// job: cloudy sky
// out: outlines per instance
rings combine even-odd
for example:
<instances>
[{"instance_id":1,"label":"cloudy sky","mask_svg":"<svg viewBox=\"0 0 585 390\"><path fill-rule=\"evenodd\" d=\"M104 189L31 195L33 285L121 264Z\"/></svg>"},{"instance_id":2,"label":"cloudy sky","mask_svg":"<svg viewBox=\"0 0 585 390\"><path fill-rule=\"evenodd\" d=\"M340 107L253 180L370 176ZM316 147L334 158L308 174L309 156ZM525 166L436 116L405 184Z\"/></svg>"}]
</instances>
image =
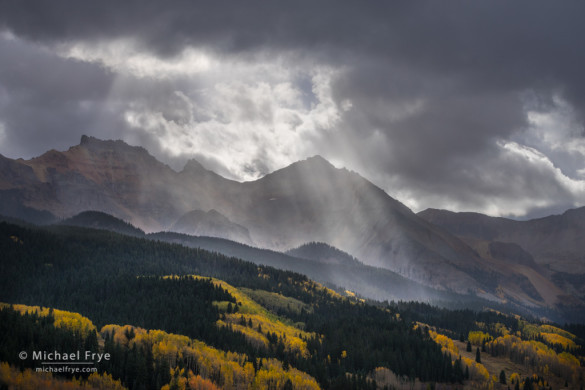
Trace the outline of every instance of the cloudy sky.
<instances>
[{"instance_id":1,"label":"cloudy sky","mask_svg":"<svg viewBox=\"0 0 585 390\"><path fill-rule=\"evenodd\" d=\"M228 178L250 181L293 162L317 154L362 174L416 211L431 207L523 218L546 215L585 204L585 1L522 1L230 1L0 1L0 154L12 158L37 156L49 149L66 150L86 134L105 139L122 139L133 145L142 145L160 159L179 171L190 157Z\"/></svg>"}]
</instances>

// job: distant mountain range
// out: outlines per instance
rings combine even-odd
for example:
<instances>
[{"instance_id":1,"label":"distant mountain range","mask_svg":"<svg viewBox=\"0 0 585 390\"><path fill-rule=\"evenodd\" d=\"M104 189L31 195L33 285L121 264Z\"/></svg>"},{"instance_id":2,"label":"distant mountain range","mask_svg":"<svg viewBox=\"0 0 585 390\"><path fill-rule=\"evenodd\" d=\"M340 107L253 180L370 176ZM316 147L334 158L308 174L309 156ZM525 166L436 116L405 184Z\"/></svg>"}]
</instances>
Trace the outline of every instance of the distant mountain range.
<instances>
[{"instance_id":1,"label":"distant mountain range","mask_svg":"<svg viewBox=\"0 0 585 390\"><path fill-rule=\"evenodd\" d=\"M561 215L556 215L525 221L521 221L492 217L476 213L456 213L444 210L428 209L417 214L428 221L447 230L458 237L479 253L487 260L495 262L506 272L524 274L547 302L558 303L554 297L562 299L564 303L573 303L575 297L585 298L585 207L568 210ZM559 288L563 291L564 295L560 293Z\"/></svg>"},{"instance_id":2,"label":"distant mountain range","mask_svg":"<svg viewBox=\"0 0 585 390\"><path fill-rule=\"evenodd\" d=\"M255 181L241 183L223 178L191 159L180 173L158 161L143 148L130 146L121 141L104 141L83 135L80 144L62 152L53 150L30 160L0 158L0 214L37 223L66 219L88 210L103 212L121 219L147 232L172 231L200 236L214 236L274 251L285 251L312 242L321 242L345 252L368 266L389 270L434 290L475 295L492 301L511 302L534 308L569 306L582 307L584 295L582 279L585 269L583 242L578 242L585 232L582 215L585 209L578 209L559 216L525 222L497 219L474 214L474 218L438 210L428 210L417 215L381 189L354 172L336 168L319 156L295 163ZM344 262L336 264L328 258L319 263L332 267L350 266Z\"/></svg>"}]
</instances>

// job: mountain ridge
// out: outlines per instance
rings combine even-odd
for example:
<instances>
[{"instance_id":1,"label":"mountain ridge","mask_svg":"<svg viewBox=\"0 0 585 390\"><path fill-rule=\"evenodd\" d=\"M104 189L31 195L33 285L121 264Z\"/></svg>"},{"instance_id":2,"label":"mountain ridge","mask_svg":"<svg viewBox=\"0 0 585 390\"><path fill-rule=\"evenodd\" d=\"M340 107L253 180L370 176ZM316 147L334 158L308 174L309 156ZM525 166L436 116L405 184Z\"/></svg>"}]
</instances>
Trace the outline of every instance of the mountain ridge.
<instances>
[{"instance_id":1,"label":"mountain ridge","mask_svg":"<svg viewBox=\"0 0 585 390\"><path fill-rule=\"evenodd\" d=\"M579 259L579 254L585 260L585 243L580 236L585 229L585 207L581 207L567 210L560 214L523 221L513 220L501 217L493 217L478 213L458 213L446 210L428 209L418 213L423 219L440 226L459 236L516 243L531 253L539 264L550 265L550 256L544 248L557 248L556 254L563 246L566 250L569 245L569 254L574 259ZM578 272L585 273L585 262L574 262L571 266L579 265ZM575 268L565 268L558 271L575 271ZM570 237L565 236L570 233Z\"/></svg>"},{"instance_id":2,"label":"mountain ridge","mask_svg":"<svg viewBox=\"0 0 585 390\"><path fill-rule=\"evenodd\" d=\"M541 284L549 285L544 292L556 290L562 303L572 302L576 297L582 301L585 299L585 244L582 239L585 228L585 207L566 210L561 214L522 221L513 220L501 217L492 217L478 213L458 213L445 210L427 209L417 214L430 222L446 229L473 247L500 245L514 245L522 251L529 254L536 266L530 267L538 274L524 274L528 277L541 278L540 282L535 281L533 285L537 287ZM516 259L524 256L515 256ZM517 266L522 264L516 261Z\"/></svg>"}]
</instances>

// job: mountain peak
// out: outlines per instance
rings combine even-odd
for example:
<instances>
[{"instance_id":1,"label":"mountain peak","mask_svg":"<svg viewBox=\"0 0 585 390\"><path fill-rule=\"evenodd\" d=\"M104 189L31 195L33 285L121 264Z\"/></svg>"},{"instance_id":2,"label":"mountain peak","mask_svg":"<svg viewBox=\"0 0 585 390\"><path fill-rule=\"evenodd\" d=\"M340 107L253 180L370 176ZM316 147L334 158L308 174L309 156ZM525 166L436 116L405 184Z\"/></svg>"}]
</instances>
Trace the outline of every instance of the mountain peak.
<instances>
[{"instance_id":1,"label":"mountain peak","mask_svg":"<svg viewBox=\"0 0 585 390\"><path fill-rule=\"evenodd\" d=\"M91 136L85 135L81 136L80 144L73 148L81 147L90 150L94 150L109 149L117 151L122 151L126 152L131 150L138 153L146 155L151 156L150 154L144 147L131 145L122 140L104 140Z\"/></svg>"},{"instance_id":2,"label":"mountain peak","mask_svg":"<svg viewBox=\"0 0 585 390\"><path fill-rule=\"evenodd\" d=\"M96 138L89 136L88 136L84 134L84 135L81 136L80 144L78 145L86 145L94 140L98 140Z\"/></svg>"},{"instance_id":3,"label":"mountain peak","mask_svg":"<svg viewBox=\"0 0 585 390\"><path fill-rule=\"evenodd\" d=\"M320 155L316 155L303 160L297 161L285 167L272 172L254 182L271 182L276 181L281 183L286 182L298 184L299 180L303 180L314 179L318 177L336 176L334 172L341 171Z\"/></svg>"},{"instance_id":4,"label":"mountain peak","mask_svg":"<svg viewBox=\"0 0 585 390\"><path fill-rule=\"evenodd\" d=\"M200 162L195 159L189 159L186 163L182 171L180 172L184 173L193 172L197 172L208 171Z\"/></svg>"},{"instance_id":5,"label":"mountain peak","mask_svg":"<svg viewBox=\"0 0 585 390\"><path fill-rule=\"evenodd\" d=\"M99 139L95 137L86 135L82 135L79 146L82 146L87 148L90 147L94 148L97 147L110 146L108 145L126 146L131 147L123 141L119 140L105 140Z\"/></svg>"},{"instance_id":6,"label":"mountain peak","mask_svg":"<svg viewBox=\"0 0 585 390\"><path fill-rule=\"evenodd\" d=\"M315 155L311 157L310 157L305 160L306 163L322 165L334 168L334 166L326 159L320 155Z\"/></svg>"},{"instance_id":7,"label":"mountain peak","mask_svg":"<svg viewBox=\"0 0 585 390\"><path fill-rule=\"evenodd\" d=\"M329 172L332 170L339 170L326 159L319 155L315 155L304 160L300 160L282 169L284 171L288 171L289 169L296 170L311 172L314 174L319 173L324 173Z\"/></svg>"}]
</instances>

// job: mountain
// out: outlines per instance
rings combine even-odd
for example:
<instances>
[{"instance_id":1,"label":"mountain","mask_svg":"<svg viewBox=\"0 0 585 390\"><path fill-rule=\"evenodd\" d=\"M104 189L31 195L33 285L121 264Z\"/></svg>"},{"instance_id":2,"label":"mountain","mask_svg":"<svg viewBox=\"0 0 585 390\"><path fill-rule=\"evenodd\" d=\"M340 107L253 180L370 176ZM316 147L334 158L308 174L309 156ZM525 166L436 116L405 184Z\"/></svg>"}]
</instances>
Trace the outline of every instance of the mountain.
<instances>
[{"instance_id":1,"label":"mountain","mask_svg":"<svg viewBox=\"0 0 585 390\"><path fill-rule=\"evenodd\" d=\"M571 295L585 299L585 241L583 237L585 230L585 207L568 210L562 214L524 221L519 221L498 217L492 217L477 213L462 212L458 213L444 210L428 209L417 214L422 218L449 231L477 249L482 246L489 248L484 258L498 258L508 264L529 271L524 273L531 279L534 286L546 295L561 288L564 292L560 297L565 303L573 301ZM556 283L551 286L551 281Z\"/></svg>"},{"instance_id":2,"label":"mountain","mask_svg":"<svg viewBox=\"0 0 585 390\"><path fill-rule=\"evenodd\" d=\"M315 261L326 264L351 265L364 265L352 256L329 245L323 243L311 242L313 243L308 243L296 248L286 251L286 254Z\"/></svg>"},{"instance_id":3,"label":"mountain","mask_svg":"<svg viewBox=\"0 0 585 390\"><path fill-rule=\"evenodd\" d=\"M84 135L80 144L63 152L51 151L30 160L1 160L8 170L0 172L0 199L17 199L22 209L49 213L60 218L67 218L86 210L106 212L149 232L174 229L198 234L232 238L244 242L251 242L260 247L280 251L298 247L309 242L322 242L335 247L359 259L366 265L390 270L429 287L466 294L471 293L490 300L511 300L536 307L555 305L560 299L561 290L541 291L534 284L539 275L531 278L524 273L509 267L504 270L495 262L486 262L477 249L447 230L420 217L375 185L354 172L336 168L320 156L297 162L254 181L241 183L226 179L206 169L194 160L189 161L181 172L177 172L154 158L143 148L130 146L121 141L104 141Z\"/></svg>"},{"instance_id":4,"label":"mountain","mask_svg":"<svg viewBox=\"0 0 585 390\"><path fill-rule=\"evenodd\" d=\"M86 211L67 219L63 220L58 224L72 226L84 227L111 231L131 236L142 237L145 233L141 230L128 223L103 212L93 211Z\"/></svg>"},{"instance_id":5,"label":"mountain","mask_svg":"<svg viewBox=\"0 0 585 390\"><path fill-rule=\"evenodd\" d=\"M419 213L421 217L430 222L446 229L452 233L462 237L470 237L490 241L512 242L518 244L532 255L537 263L558 272L585 273L585 241L582 236L585 231L585 207L568 210L562 214L524 221L519 221L503 218L490 217L479 213L456 213L444 210L429 209Z\"/></svg>"},{"instance_id":6,"label":"mountain","mask_svg":"<svg viewBox=\"0 0 585 390\"><path fill-rule=\"evenodd\" d=\"M0 214L9 217L21 219L38 224L50 223L55 221L56 217L51 213L45 210L27 206L24 194L18 189L28 187L37 180L35 174L31 167L22 163L22 160L15 161L0 155Z\"/></svg>"},{"instance_id":7,"label":"mountain","mask_svg":"<svg viewBox=\"0 0 585 390\"><path fill-rule=\"evenodd\" d=\"M475 291L482 293L489 290L485 280L477 280L478 276L486 275L487 271L471 250L456 239L428 224L382 190L355 173L336 168L319 156L298 162L255 181L240 183L228 180L205 169L195 161L190 161L180 173L153 158L144 148L130 146L121 141L104 141L84 135L80 144L62 152L53 150L30 160L5 161L12 169L0 174L1 198L11 192L18 193L24 207L47 211L61 218L67 218L86 210L95 210L109 213L147 231L169 230L182 217L194 210L215 210L235 224L248 229L251 240L261 247L279 250L289 249L312 241L326 242L358 257L367 264L394 270L402 275L434 287L451 289L462 292ZM212 229L200 229L196 233L208 235L218 234ZM431 268L441 270L430 273Z\"/></svg>"},{"instance_id":8,"label":"mountain","mask_svg":"<svg viewBox=\"0 0 585 390\"><path fill-rule=\"evenodd\" d=\"M194 210L183 215L170 229L172 231L197 236L202 235L206 235L214 237L218 237L247 244L253 244L248 229L231 221L226 217L217 211L212 209L207 212L200 210Z\"/></svg>"},{"instance_id":9,"label":"mountain","mask_svg":"<svg viewBox=\"0 0 585 390\"><path fill-rule=\"evenodd\" d=\"M402 204L389 196L385 192L357 174L344 169L337 169L321 157L317 156L293 164L253 182L242 183L242 191L233 200L228 215L233 215L233 219L250 229L257 243L265 247L281 250L297 247L307 242L320 241L336 247L358 258L368 265L389 269L409 278L433 287L463 292L473 291L487 296L492 280L484 277L491 273L481 263L478 256L458 239L419 218Z\"/></svg>"}]
</instances>

